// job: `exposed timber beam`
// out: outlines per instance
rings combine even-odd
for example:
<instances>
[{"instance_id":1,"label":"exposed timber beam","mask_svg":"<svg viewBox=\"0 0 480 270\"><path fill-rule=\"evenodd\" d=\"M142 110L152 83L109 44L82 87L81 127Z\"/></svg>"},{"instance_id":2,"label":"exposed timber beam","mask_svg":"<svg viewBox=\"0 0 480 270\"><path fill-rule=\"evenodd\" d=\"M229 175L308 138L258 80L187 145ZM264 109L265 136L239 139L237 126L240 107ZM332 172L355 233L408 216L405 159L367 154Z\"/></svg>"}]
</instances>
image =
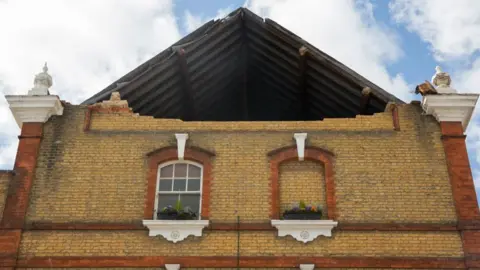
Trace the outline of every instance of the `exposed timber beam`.
<instances>
[{"instance_id":1,"label":"exposed timber beam","mask_svg":"<svg viewBox=\"0 0 480 270\"><path fill-rule=\"evenodd\" d=\"M183 121L190 121L194 120L195 112L192 86L191 86L187 63L185 55L185 51L183 48L179 48L176 50L177 60L180 67L180 72L182 79L184 99L183 106Z\"/></svg>"},{"instance_id":2,"label":"exposed timber beam","mask_svg":"<svg viewBox=\"0 0 480 270\"><path fill-rule=\"evenodd\" d=\"M247 37L245 23L246 17L245 19L245 15L242 11L241 16L243 17L241 18L242 26L241 31L242 39L241 55L242 63L243 83L242 81L243 86L241 87L242 95L241 108L242 106L242 116L244 121L248 121L249 119L248 102L248 57L247 48L248 50Z\"/></svg>"},{"instance_id":3,"label":"exposed timber beam","mask_svg":"<svg viewBox=\"0 0 480 270\"><path fill-rule=\"evenodd\" d=\"M362 89L362 95L360 101L360 110L359 114L366 114L368 109L368 106L372 96L372 90L369 88L371 87L366 87Z\"/></svg>"},{"instance_id":4,"label":"exposed timber beam","mask_svg":"<svg viewBox=\"0 0 480 270\"><path fill-rule=\"evenodd\" d=\"M299 81L300 99L301 109L300 113L301 115L301 119L305 120L309 120L309 117L307 104L308 100L307 96L306 71L306 58L308 53L308 49L304 46L302 46L299 50L299 75L298 79Z\"/></svg>"}]
</instances>

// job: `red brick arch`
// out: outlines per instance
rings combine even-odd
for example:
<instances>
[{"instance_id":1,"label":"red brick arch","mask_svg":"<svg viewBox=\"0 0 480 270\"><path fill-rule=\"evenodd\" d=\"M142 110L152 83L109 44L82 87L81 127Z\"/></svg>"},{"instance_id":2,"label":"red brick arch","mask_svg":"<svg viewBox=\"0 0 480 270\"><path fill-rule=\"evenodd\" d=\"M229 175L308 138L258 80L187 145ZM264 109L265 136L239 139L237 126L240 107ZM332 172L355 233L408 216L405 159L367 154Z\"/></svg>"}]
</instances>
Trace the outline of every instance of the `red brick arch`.
<instances>
[{"instance_id":1,"label":"red brick arch","mask_svg":"<svg viewBox=\"0 0 480 270\"><path fill-rule=\"evenodd\" d=\"M326 150L317 147L305 146L305 160L310 160L319 162L323 164L325 169L325 185L326 191L327 213L328 219L332 220L336 220L336 201L335 194L334 171L333 165L334 161L334 154ZM280 215L279 170L281 163L292 160L298 159L297 148L296 145L278 149L273 151L268 154L271 157L270 162L270 174L271 196L271 211L270 215L272 219L279 219Z\"/></svg>"},{"instance_id":2,"label":"red brick arch","mask_svg":"<svg viewBox=\"0 0 480 270\"><path fill-rule=\"evenodd\" d=\"M154 208L156 189L157 174L159 165L165 162L178 159L177 146L170 146L168 147L161 148L147 154L148 169L147 176L147 193L145 205L144 218L147 219L152 219ZM208 219L210 211L210 197L212 177L212 163L211 159L215 154L203 149L196 147L187 147L186 146L183 159L200 163L203 167L203 174L201 215L203 219Z\"/></svg>"}]
</instances>

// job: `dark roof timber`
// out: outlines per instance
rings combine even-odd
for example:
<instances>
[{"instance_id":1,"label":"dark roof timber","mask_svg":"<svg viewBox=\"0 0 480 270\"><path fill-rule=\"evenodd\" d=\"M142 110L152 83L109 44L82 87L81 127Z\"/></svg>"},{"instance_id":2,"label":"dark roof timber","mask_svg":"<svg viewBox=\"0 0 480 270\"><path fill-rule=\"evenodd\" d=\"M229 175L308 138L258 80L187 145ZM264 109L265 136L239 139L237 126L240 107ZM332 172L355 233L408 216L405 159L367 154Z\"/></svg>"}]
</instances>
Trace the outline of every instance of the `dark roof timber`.
<instances>
[{"instance_id":1,"label":"dark roof timber","mask_svg":"<svg viewBox=\"0 0 480 270\"><path fill-rule=\"evenodd\" d=\"M317 120L334 117L353 117L358 114L371 114L384 111L387 102L405 103L400 100L273 21L268 19L263 19L245 8L239 8L223 19L210 21L87 100L81 104L91 104L108 99L112 91L119 91L122 98L127 100L135 112L161 118L177 118L185 120L235 121L240 120Z\"/></svg>"}]
</instances>

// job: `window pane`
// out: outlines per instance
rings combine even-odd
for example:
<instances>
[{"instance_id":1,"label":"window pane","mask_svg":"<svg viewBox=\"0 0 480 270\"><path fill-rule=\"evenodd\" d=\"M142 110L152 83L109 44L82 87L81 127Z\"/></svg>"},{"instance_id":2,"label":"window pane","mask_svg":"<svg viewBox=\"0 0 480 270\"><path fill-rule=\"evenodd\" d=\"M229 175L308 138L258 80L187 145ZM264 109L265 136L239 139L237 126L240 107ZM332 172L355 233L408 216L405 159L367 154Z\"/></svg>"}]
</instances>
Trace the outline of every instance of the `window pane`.
<instances>
[{"instance_id":1,"label":"window pane","mask_svg":"<svg viewBox=\"0 0 480 270\"><path fill-rule=\"evenodd\" d=\"M173 171L173 165L167 165L169 166L162 167L160 170L160 177L165 177L169 178L167 177L172 177Z\"/></svg>"},{"instance_id":2,"label":"window pane","mask_svg":"<svg viewBox=\"0 0 480 270\"><path fill-rule=\"evenodd\" d=\"M174 171L175 177L186 177L187 165L188 164L175 164L175 173Z\"/></svg>"},{"instance_id":3,"label":"window pane","mask_svg":"<svg viewBox=\"0 0 480 270\"><path fill-rule=\"evenodd\" d=\"M196 165L189 164L188 169L188 177L191 178L200 178L200 167L194 166Z\"/></svg>"},{"instance_id":4,"label":"window pane","mask_svg":"<svg viewBox=\"0 0 480 270\"><path fill-rule=\"evenodd\" d=\"M198 218L198 216L200 203L200 194L181 194L181 202L183 207L190 207L192 211L196 213Z\"/></svg>"},{"instance_id":5,"label":"window pane","mask_svg":"<svg viewBox=\"0 0 480 270\"><path fill-rule=\"evenodd\" d=\"M171 205L169 206L175 207L176 203L178 199L178 194L159 194L158 197L158 210L156 211L160 211L165 207Z\"/></svg>"},{"instance_id":6,"label":"window pane","mask_svg":"<svg viewBox=\"0 0 480 270\"><path fill-rule=\"evenodd\" d=\"M175 179L174 182L173 190L176 191L185 191L186 189L186 179Z\"/></svg>"},{"instance_id":7,"label":"window pane","mask_svg":"<svg viewBox=\"0 0 480 270\"><path fill-rule=\"evenodd\" d=\"M200 191L200 179L189 179L188 182L188 191Z\"/></svg>"},{"instance_id":8,"label":"window pane","mask_svg":"<svg viewBox=\"0 0 480 270\"><path fill-rule=\"evenodd\" d=\"M172 180L160 180L159 183L159 191L171 191L172 189Z\"/></svg>"}]
</instances>

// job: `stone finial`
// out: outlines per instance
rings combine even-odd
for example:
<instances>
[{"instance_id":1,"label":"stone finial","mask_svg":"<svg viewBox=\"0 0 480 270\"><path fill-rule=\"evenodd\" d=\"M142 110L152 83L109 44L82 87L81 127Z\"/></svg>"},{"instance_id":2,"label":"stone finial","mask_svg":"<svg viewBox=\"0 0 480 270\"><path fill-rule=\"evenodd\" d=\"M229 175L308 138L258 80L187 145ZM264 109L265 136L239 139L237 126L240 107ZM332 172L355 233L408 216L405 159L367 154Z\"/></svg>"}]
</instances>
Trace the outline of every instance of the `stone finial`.
<instances>
[{"instance_id":1,"label":"stone finial","mask_svg":"<svg viewBox=\"0 0 480 270\"><path fill-rule=\"evenodd\" d=\"M48 89L53 85L52 81L52 77L48 74L48 69L46 61L45 64L43 68L43 72L40 73L35 76L34 82L34 86L30 91L29 89L28 95L49 95L49 93Z\"/></svg>"},{"instance_id":2,"label":"stone finial","mask_svg":"<svg viewBox=\"0 0 480 270\"><path fill-rule=\"evenodd\" d=\"M450 75L446 72L442 71L440 66L436 66L435 71L436 69L436 73L432 76L431 83L435 86L437 91L439 94L446 93L456 93L456 90L450 87L451 83L451 79Z\"/></svg>"}]
</instances>

